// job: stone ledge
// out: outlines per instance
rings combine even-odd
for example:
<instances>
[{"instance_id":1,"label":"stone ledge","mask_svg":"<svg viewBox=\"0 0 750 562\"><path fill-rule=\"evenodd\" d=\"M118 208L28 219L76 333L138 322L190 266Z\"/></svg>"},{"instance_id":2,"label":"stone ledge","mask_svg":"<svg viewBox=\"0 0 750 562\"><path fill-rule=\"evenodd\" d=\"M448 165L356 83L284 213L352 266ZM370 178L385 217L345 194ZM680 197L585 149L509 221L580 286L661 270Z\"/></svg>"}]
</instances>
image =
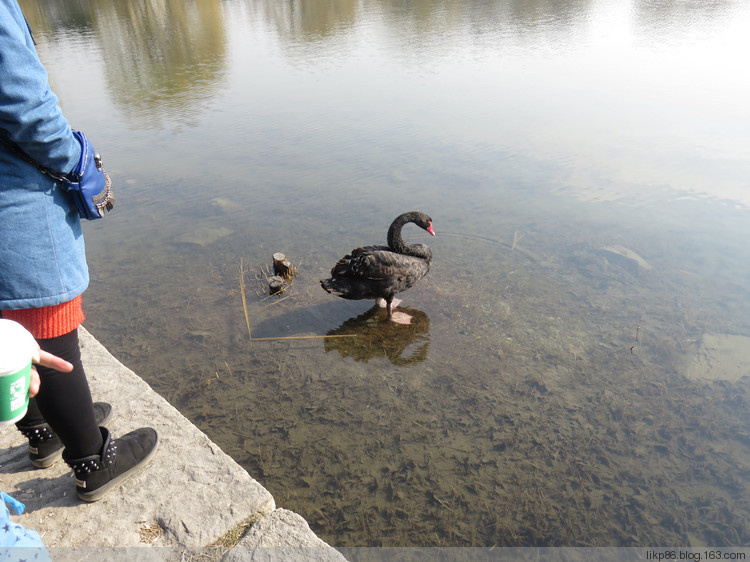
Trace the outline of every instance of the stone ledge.
<instances>
[{"instance_id":1,"label":"stone ledge","mask_svg":"<svg viewBox=\"0 0 750 562\"><path fill-rule=\"evenodd\" d=\"M12 519L40 533L47 547L58 553L87 549L111 549L125 551L137 546L141 557L149 545L156 560L180 550L200 549L212 543L251 518L258 519L240 542L241 548L229 550L228 556L259 556L270 547L311 547L322 553L324 560L343 559L326 557L339 554L313 534L304 519L288 510L277 510L272 495L137 375L114 358L91 334L81 327L80 334L82 356L94 400L109 402L115 412L108 426L115 438L139 427L150 426L159 432L160 446L150 465L100 501L90 505L77 499L71 470L61 461L47 470L33 469L28 460L25 440L12 426L0 429L0 488L26 505L26 513Z\"/></svg>"}]
</instances>

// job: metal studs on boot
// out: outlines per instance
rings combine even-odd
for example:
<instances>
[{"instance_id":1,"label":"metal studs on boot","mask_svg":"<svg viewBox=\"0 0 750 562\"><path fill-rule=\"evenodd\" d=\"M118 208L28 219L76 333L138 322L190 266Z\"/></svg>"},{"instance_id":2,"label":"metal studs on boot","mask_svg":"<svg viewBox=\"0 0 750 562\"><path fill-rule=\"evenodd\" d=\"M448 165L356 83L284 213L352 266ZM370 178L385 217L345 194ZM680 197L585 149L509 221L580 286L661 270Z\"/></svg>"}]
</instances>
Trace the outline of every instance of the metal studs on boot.
<instances>
[{"instance_id":1,"label":"metal studs on boot","mask_svg":"<svg viewBox=\"0 0 750 562\"><path fill-rule=\"evenodd\" d=\"M77 459L70 459L63 451L63 459L74 470L78 497L83 500L91 502L99 500L106 494L120 486L125 480L145 467L154 455L158 444L158 436L155 430L148 428L142 428L131 432L116 440L112 438L110 432L104 427L100 427L103 440L102 450L97 454Z\"/></svg>"},{"instance_id":2,"label":"metal studs on boot","mask_svg":"<svg viewBox=\"0 0 750 562\"><path fill-rule=\"evenodd\" d=\"M29 441L29 456L31 464L35 467L45 469L54 465L60 458L64 448L60 439L47 423L28 425L17 423L17 428ZM98 425L106 424L112 416L112 408L108 403L98 402L93 404L95 418Z\"/></svg>"},{"instance_id":3,"label":"metal studs on boot","mask_svg":"<svg viewBox=\"0 0 750 562\"><path fill-rule=\"evenodd\" d=\"M52 430L47 423L30 426L18 426L19 431L28 439L28 443L29 457L32 465L38 468L48 468L54 465L59 459L62 454L63 446L59 438Z\"/></svg>"}]
</instances>

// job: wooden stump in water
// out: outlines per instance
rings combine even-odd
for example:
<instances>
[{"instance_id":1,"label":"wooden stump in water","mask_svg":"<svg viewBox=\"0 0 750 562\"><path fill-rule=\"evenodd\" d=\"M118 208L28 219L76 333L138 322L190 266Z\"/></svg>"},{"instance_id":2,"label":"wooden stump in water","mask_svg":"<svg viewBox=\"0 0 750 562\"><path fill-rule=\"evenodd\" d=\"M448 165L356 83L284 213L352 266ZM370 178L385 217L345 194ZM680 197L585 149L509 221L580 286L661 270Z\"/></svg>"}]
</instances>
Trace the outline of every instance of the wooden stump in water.
<instances>
[{"instance_id":1,"label":"wooden stump in water","mask_svg":"<svg viewBox=\"0 0 750 562\"><path fill-rule=\"evenodd\" d=\"M272 276L268 278L269 288L271 294L276 294L282 291L283 285L283 281L282 277L278 276Z\"/></svg>"},{"instance_id":2,"label":"wooden stump in water","mask_svg":"<svg viewBox=\"0 0 750 562\"><path fill-rule=\"evenodd\" d=\"M281 253L273 253L273 265L274 271L276 275L280 275L280 269L283 263L286 259L285 254Z\"/></svg>"},{"instance_id":3,"label":"wooden stump in water","mask_svg":"<svg viewBox=\"0 0 750 562\"><path fill-rule=\"evenodd\" d=\"M274 274L288 280L293 278L296 274L296 269L292 263L286 257L283 253L273 253L273 260Z\"/></svg>"}]
</instances>

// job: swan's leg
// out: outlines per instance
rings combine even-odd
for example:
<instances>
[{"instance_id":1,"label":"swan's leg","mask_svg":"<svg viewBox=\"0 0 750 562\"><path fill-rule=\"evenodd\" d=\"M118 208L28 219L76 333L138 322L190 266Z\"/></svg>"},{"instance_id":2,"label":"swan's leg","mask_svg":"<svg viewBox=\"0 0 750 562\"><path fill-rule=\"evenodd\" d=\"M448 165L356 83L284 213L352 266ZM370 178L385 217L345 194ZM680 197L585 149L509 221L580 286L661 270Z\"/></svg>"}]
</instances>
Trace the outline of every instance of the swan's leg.
<instances>
[{"instance_id":1,"label":"swan's leg","mask_svg":"<svg viewBox=\"0 0 750 562\"><path fill-rule=\"evenodd\" d=\"M393 309L397 307L402 301L401 299L396 299L392 297L390 298L384 298L386 299L380 298L376 299L376 304L382 308L386 308L389 318L393 313Z\"/></svg>"}]
</instances>

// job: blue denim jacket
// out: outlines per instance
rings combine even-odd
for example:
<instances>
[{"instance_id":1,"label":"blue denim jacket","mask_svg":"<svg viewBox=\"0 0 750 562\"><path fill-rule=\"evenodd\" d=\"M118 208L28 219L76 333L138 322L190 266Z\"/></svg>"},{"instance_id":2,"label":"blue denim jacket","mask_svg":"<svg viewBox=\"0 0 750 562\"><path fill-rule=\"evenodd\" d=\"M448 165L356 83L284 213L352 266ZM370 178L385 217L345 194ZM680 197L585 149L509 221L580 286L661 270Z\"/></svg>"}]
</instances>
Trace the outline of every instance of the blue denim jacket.
<instances>
[{"instance_id":1,"label":"blue denim jacket","mask_svg":"<svg viewBox=\"0 0 750 562\"><path fill-rule=\"evenodd\" d=\"M0 302L0 309L34 308L67 302L82 293L88 285L89 279L80 220L74 202L60 185L20 158L4 144L0 143ZM0 0L0 137L14 142L43 166L64 174L70 171L79 159L80 147L49 86L47 74L37 55L28 27L16 0Z\"/></svg>"}]
</instances>

